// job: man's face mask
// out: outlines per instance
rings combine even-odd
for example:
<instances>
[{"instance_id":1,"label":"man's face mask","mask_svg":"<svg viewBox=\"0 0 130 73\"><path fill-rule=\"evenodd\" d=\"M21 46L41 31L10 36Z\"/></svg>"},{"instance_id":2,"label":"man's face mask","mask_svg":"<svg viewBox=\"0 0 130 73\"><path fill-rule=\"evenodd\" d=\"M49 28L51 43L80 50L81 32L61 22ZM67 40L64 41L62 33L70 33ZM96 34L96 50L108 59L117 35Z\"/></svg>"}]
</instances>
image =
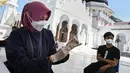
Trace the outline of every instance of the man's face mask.
<instances>
[{"instance_id":1,"label":"man's face mask","mask_svg":"<svg viewBox=\"0 0 130 73\"><path fill-rule=\"evenodd\" d=\"M108 44L112 44L113 42L113 40L111 39L107 39L106 42Z\"/></svg>"}]
</instances>

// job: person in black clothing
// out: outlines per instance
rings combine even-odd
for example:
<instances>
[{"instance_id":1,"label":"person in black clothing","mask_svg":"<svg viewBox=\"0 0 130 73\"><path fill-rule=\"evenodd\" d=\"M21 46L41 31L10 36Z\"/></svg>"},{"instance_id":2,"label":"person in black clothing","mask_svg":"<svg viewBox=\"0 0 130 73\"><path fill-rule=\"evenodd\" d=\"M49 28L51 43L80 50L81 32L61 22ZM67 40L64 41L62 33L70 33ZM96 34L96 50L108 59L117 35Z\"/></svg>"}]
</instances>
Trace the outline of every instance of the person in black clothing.
<instances>
[{"instance_id":1,"label":"person in black clothing","mask_svg":"<svg viewBox=\"0 0 130 73\"><path fill-rule=\"evenodd\" d=\"M4 39L6 40L0 40L0 47L5 47L7 43L7 39L9 38ZM13 26L12 29L12 31L18 28L15 26Z\"/></svg>"},{"instance_id":2,"label":"person in black clothing","mask_svg":"<svg viewBox=\"0 0 130 73\"><path fill-rule=\"evenodd\" d=\"M116 73L115 66L117 65L120 58L120 53L119 49L112 45L112 43L114 36L111 32L106 32L104 35L104 40L106 41L106 45L99 46L98 50L97 51L97 59L98 61L94 63L92 63L88 66L85 68L84 69L84 73L94 73L99 70L101 73Z\"/></svg>"},{"instance_id":3,"label":"person in black clothing","mask_svg":"<svg viewBox=\"0 0 130 73\"><path fill-rule=\"evenodd\" d=\"M5 47L6 43L7 43L7 39L3 40L0 40L0 47Z\"/></svg>"},{"instance_id":4,"label":"person in black clothing","mask_svg":"<svg viewBox=\"0 0 130 73\"><path fill-rule=\"evenodd\" d=\"M76 37L67 42L67 44L59 49L57 52L56 47L53 35L51 31L47 29L44 28L44 26L48 20L51 14L51 12L44 4L40 2L35 1L33 2L27 3L24 7L24 8L22 13L21 22L23 26L24 27L18 28L12 31L8 39L6 46L6 52L7 60L5 63L5 64L11 73L53 73L51 66L55 64L58 64L66 62L69 58L69 51L76 47L80 45Z\"/></svg>"}]
</instances>

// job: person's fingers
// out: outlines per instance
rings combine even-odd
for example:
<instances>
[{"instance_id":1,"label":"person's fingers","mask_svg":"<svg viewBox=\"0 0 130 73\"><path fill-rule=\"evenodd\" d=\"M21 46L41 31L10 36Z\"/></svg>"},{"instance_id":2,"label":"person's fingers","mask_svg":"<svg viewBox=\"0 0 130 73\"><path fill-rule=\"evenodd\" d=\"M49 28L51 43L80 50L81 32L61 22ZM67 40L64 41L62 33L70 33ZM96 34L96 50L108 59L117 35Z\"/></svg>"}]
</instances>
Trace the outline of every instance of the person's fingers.
<instances>
[{"instance_id":1,"label":"person's fingers","mask_svg":"<svg viewBox=\"0 0 130 73\"><path fill-rule=\"evenodd\" d=\"M104 68L103 71L103 73L105 72L107 68Z\"/></svg>"},{"instance_id":2,"label":"person's fingers","mask_svg":"<svg viewBox=\"0 0 130 73\"><path fill-rule=\"evenodd\" d=\"M101 68L98 70L101 71Z\"/></svg>"},{"instance_id":3,"label":"person's fingers","mask_svg":"<svg viewBox=\"0 0 130 73\"><path fill-rule=\"evenodd\" d=\"M101 72L103 72L103 67L102 67L98 70Z\"/></svg>"},{"instance_id":4,"label":"person's fingers","mask_svg":"<svg viewBox=\"0 0 130 73\"><path fill-rule=\"evenodd\" d=\"M74 38L77 42L78 41L78 37L76 36L74 36Z\"/></svg>"}]
</instances>

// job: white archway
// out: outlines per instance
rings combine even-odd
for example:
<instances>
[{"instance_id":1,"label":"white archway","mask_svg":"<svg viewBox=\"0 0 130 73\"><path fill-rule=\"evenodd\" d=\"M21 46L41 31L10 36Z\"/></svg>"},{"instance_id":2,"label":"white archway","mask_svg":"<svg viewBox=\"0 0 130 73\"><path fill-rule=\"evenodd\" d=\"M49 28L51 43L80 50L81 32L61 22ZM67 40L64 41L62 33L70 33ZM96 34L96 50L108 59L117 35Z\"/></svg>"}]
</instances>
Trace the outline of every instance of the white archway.
<instances>
[{"instance_id":1,"label":"white archway","mask_svg":"<svg viewBox=\"0 0 130 73\"><path fill-rule=\"evenodd\" d=\"M117 34L115 43L116 41L117 44L117 48L119 48L121 52L123 52L125 48L126 40L126 35L123 33L118 33L120 34Z\"/></svg>"},{"instance_id":2,"label":"white archway","mask_svg":"<svg viewBox=\"0 0 130 73\"><path fill-rule=\"evenodd\" d=\"M87 30L88 32L88 27L84 24L82 24L80 34L80 38L81 36L80 41L83 42L81 43L85 45L89 42L87 41L88 39L88 35Z\"/></svg>"},{"instance_id":3,"label":"white archway","mask_svg":"<svg viewBox=\"0 0 130 73\"><path fill-rule=\"evenodd\" d=\"M70 21L68 16L66 15L62 15L60 18L60 25L63 21L67 21L69 24L69 20Z\"/></svg>"},{"instance_id":4,"label":"white archway","mask_svg":"<svg viewBox=\"0 0 130 73\"><path fill-rule=\"evenodd\" d=\"M75 19L75 20L72 21L72 23L69 35L69 40L70 40L75 36L79 37L77 36L78 32L79 21Z\"/></svg>"},{"instance_id":5,"label":"white archway","mask_svg":"<svg viewBox=\"0 0 130 73\"><path fill-rule=\"evenodd\" d=\"M63 15L60 17L60 21L58 25L57 24L56 36L56 40L58 40L60 42L67 42L68 33L68 29L69 17L67 15Z\"/></svg>"}]
</instances>

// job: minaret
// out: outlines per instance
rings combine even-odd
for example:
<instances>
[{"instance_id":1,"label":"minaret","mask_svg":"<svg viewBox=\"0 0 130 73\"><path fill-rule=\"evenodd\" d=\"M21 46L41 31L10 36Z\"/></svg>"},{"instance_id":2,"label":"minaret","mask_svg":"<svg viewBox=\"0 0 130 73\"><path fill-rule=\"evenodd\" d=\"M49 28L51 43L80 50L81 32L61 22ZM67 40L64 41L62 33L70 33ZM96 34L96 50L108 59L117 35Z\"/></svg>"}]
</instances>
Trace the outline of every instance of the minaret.
<instances>
[{"instance_id":1,"label":"minaret","mask_svg":"<svg viewBox=\"0 0 130 73\"><path fill-rule=\"evenodd\" d=\"M0 35L0 40L4 40L8 38L7 37L10 35L11 29L12 31L11 25L13 25L16 19L17 14L17 10L16 9L18 6L17 2L19 1L17 0L8 0L6 4L5 5L4 10L2 15L3 15L1 20L0 27L0 33L3 33L1 34ZM15 19L15 20L14 21L14 19Z\"/></svg>"},{"instance_id":2,"label":"minaret","mask_svg":"<svg viewBox=\"0 0 130 73\"><path fill-rule=\"evenodd\" d=\"M1 27L2 25L5 26L7 26L5 24L7 20L8 20L12 13L16 14L17 13L16 9L18 6L17 2L19 1L17 0L8 0L8 1L5 5L5 9L3 14L1 24L0 22Z\"/></svg>"}]
</instances>

